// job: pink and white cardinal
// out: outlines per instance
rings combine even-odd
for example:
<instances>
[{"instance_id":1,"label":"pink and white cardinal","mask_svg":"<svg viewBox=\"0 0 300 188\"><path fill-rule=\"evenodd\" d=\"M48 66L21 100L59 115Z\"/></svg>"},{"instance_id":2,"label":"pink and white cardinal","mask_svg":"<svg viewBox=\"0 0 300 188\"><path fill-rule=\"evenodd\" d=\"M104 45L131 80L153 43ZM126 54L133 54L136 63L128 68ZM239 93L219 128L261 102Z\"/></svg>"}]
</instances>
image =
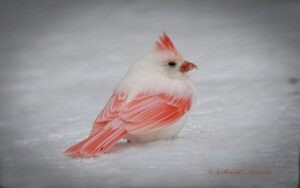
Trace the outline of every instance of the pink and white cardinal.
<instances>
[{"instance_id":1,"label":"pink and white cardinal","mask_svg":"<svg viewBox=\"0 0 300 188\"><path fill-rule=\"evenodd\" d=\"M144 142L176 137L183 127L189 112L196 99L196 88L186 73L198 66L183 59L166 33L164 33L156 43L154 49L133 65L125 76L115 88L111 97L104 108L94 121L90 134L87 138L71 147L65 151L65 155L73 157L92 157L106 152L123 137L129 141Z\"/></svg>"}]
</instances>

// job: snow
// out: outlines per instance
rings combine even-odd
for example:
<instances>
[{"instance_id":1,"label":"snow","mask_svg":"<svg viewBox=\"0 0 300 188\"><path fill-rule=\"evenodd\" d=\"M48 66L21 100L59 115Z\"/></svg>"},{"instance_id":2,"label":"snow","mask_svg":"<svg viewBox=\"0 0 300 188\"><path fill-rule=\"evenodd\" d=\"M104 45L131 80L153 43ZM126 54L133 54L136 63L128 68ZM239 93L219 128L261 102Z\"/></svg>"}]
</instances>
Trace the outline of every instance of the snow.
<instances>
[{"instance_id":1,"label":"snow","mask_svg":"<svg viewBox=\"0 0 300 188\"><path fill-rule=\"evenodd\" d=\"M7 187L175 187L297 187L300 137L300 95L299 70L300 43L299 33L300 2L294 1L147 1L140 2L134 1L112 2L87 1L2 1L0 8L0 82L1 86L0 95L0 186ZM199 95L197 104L192 111L185 127L177 139L141 144L121 142L113 148L111 152L94 159L71 159L64 156L63 151L68 147L88 135L92 122L110 96L113 88L126 72L129 66L153 46L154 42L162 31L166 31L184 57L198 64L200 70L191 72L190 76L196 83ZM268 171L264 174L224 174L225 169L234 170L245 170Z\"/></svg>"}]
</instances>

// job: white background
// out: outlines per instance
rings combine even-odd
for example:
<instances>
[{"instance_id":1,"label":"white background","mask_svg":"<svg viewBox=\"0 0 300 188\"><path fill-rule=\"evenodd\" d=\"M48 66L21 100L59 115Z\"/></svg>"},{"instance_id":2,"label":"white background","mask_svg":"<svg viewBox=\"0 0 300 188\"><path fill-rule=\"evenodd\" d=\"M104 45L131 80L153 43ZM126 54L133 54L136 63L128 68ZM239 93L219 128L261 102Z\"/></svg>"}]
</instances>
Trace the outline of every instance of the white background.
<instances>
[{"instance_id":1,"label":"white background","mask_svg":"<svg viewBox=\"0 0 300 188\"><path fill-rule=\"evenodd\" d=\"M193 187L298 187L298 150L300 139L300 73L300 21L300 3L296 1L171 1L132 1L114 2L86 1L1 1L0 14L0 111L0 165L1 169L0 184L5 187L142 187L172 187L176 186ZM119 144L109 153L94 159L73 160L63 155L64 150L87 136L93 121L110 96L113 88L126 72L130 65L150 49L162 31L167 32L183 56L187 59L198 64L200 70L191 72L190 76L197 86L199 98L184 129L176 140L155 142L146 144ZM227 169L268 171L272 174L257 175L241 174L229 175L216 173Z\"/></svg>"}]
</instances>

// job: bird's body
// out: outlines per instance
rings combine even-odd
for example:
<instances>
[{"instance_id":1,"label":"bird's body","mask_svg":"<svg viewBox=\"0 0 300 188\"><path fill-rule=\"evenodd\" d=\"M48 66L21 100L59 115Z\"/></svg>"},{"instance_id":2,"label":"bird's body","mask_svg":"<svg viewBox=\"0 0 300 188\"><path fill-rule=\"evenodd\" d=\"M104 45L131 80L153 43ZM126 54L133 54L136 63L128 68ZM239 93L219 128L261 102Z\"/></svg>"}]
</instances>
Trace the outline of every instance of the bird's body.
<instances>
[{"instance_id":1,"label":"bird's body","mask_svg":"<svg viewBox=\"0 0 300 188\"><path fill-rule=\"evenodd\" d=\"M189 112L188 112L185 114L179 119L177 121L166 127L164 127L158 130L152 131L146 132L148 133L136 134L130 134L130 133L125 137L128 141L139 142L147 142L151 141L168 139L175 138L183 128L188 116Z\"/></svg>"},{"instance_id":2,"label":"bird's body","mask_svg":"<svg viewBox=\"0 0 300 188\"><path fill-rule=\"evenodd\" d=\"M102 111L97 117L95 121L91 132L88 138L68 149L64 154L75 157L86 157L98 155L106 151L120 139L125 138L130 141L135 141L144 142L175 137L183 127L190 109L196 98L196 87L185 73L197 66L184 60L183 60L166 34L164 34L156 44L155 49L149 53L136 63L131 68L114 90L112 96Z\"/></svg>"}]
</instances>

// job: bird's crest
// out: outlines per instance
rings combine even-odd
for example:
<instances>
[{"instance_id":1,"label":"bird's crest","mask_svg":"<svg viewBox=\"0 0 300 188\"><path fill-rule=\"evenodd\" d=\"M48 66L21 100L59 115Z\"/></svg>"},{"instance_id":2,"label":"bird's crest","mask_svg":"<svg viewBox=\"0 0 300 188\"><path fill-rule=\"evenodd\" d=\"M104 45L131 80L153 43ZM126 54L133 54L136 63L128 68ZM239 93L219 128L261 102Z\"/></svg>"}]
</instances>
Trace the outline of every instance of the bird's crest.
<instances>
[{"instance_id":1,"label":"bird's crest","mask_svg":"<svg viewBox=\"0 0 300 188\"><path fill-rule=\"evenodd\" d=\"M164 32L163 33L160 37L158 41L156 41L155 46L155 50L162 52L166 52L175 54L175 55L179 54L172 42L168 35Z\"/></svg>"}]
</instances>

